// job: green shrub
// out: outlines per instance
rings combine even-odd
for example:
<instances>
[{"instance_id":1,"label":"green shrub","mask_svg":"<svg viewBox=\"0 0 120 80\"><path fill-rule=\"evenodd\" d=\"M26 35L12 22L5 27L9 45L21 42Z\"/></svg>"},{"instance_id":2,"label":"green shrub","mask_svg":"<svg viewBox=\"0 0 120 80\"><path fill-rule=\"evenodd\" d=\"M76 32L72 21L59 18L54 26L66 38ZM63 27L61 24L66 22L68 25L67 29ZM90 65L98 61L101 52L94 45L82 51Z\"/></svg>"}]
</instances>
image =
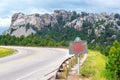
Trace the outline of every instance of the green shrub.
<instances>
[{"instance_id":1,"label":"green shrub","mask_svg":"<svg viewBox=\"0 0 120 80\"><path fill-rule=\"evenodd\" d=\"M120 80L120 45L118 41L116 41L112 44L114 45L112 46L109 52L108 61L106 64L106 68L107 72L111 75L109 77L112 79L116 80Z\"/></svg>"}]
</instances>

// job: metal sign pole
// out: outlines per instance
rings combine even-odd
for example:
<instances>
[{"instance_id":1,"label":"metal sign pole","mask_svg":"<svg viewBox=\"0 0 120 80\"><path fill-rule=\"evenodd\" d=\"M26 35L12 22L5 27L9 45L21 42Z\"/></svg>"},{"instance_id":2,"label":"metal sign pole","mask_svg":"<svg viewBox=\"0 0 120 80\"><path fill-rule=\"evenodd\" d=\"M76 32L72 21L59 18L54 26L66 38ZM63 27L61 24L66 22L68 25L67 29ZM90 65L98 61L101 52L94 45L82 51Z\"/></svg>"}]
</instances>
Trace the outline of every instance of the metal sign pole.
<instances>
[{"instance_id":1,"label":"metal sign pole","mask_svg":"<svg viewBox=\"0 0 120 80\"><path fill-rule=\"evenodd\" d=\"M88 49L87 48L87 42L85 41L83 41L79 38L81 37L76 37L74 41L70 43L69 52L71 54L76 54L78 58L78 75L80 75L80 55L84 53L87 53Z\"/></svg>"},{"instance_id":2,"label":"metal sign pole","mask_svg":"<svg viewBox=\"0 0 120 80\"><path fill-rule=\"evenodd\" d=\"M78 75L80 75L80 55L78 55Z\"/></svg>"}]
</instances>

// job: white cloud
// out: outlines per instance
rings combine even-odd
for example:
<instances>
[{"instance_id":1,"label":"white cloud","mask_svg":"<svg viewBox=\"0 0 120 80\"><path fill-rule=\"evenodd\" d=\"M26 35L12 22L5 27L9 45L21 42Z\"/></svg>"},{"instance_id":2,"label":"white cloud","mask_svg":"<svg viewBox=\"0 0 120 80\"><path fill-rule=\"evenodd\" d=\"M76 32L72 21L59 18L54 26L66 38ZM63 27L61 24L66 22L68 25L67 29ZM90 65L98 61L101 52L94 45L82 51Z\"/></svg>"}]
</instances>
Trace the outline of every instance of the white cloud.
<instances>
[{"instance_id":1,"label":"white cloud","mask_svg":"<svg viewBox=\"0 0 120 80\"><path fill-rule=\"evenodd\" d=\"M0 18L0 27L9 27L10 25L11 19L9 18Z\"/></svg>"},{"instance_id":2,"label":"white cloud","mask_svg":"<svg viewBox=\"0 0 120 80\"><path fill-rule=\"evenodd\" d=\"M25 13L26 14L41 13L39 14L50 13L55 9L58 9L73 10L80 12L81 11L98 13L101 12L116 12L120 13L120 4L119 6L120 0L55 0L57 1L51 0L1 0L0 3L0 26L9 26L10 24L10 18L7 17L11 17L14 13L21 12Z\"/></svg>"},{"instance_id":3,"label":"white cloud","mask_svg":"<svg viewBox=\"0 0 120 80\"><path fill-rule=\"evenodd\" d=\"M111 8L112 7L120 7L119 2L120 4L120 0L86 0L82 1L85 2L85 3L93 5L95 7L107 7Z\"/></svg>"},{"instance_id":4,"label":"white cloud","mask_svg":"<svg viewBox=\"0 0 120 80\"><path fill-rule=\"evenodd\" d=\"M51 12L45 9L41 8L39 8L39 9L34 7L30 7L30 8L27 9L29 10L24 11L24 13L29 14L39 13L40 14L51 13Z\"/></svg>"}]
</instances>

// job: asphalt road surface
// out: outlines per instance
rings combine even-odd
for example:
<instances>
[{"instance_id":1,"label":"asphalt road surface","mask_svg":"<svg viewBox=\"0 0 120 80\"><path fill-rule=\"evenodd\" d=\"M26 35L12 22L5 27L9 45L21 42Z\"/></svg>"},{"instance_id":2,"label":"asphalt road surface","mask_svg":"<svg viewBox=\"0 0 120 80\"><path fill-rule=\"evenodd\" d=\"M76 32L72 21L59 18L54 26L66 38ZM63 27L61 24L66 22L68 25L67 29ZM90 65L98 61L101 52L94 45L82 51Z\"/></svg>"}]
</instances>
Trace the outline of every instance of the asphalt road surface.
<instances>
[{"instance_id":1,"label":"asphalt road surface","mask_svg":"<svg viewBox=\"0 0 120 80\"><path fill-rule=\"evenodd\" d=\"M0 58L0 80L48 80L46 79L54 75L56 71L56 70L65 59L71 56L70 54L69 56L69 53L67 49L54 48L50 48L34 47L22 47L6 46L1 46L3 47L15 49L18 51L16 54L2 58Z\"/></svg>"}]
</instances>

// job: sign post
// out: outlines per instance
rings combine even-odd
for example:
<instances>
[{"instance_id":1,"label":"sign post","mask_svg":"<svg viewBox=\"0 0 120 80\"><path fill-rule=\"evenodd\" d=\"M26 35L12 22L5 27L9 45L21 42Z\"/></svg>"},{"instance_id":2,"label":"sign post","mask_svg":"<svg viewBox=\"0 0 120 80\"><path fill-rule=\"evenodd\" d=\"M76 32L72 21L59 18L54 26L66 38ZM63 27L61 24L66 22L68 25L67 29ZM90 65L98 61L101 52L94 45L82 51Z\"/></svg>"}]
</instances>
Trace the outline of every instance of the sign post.
<instances>
[{"instance_id":1,"label":"sign post","mask_svg":"<svg viewBox=\"0 0 120 80\"><path fill-rule=\"evenodd\" d=\"M72 54L76 54L78 57L78 76L80 73L80 55L84 53L87 53L88 49L87 51L87 42L86 41L82 41L79 37L75 37L77 38L72 42L71 41L70 46L69 53Z\"/></svg>"},{"instance_id":2,"label":"sign post","mask_svg":"<svg viewBox=\"0 0 120 80\"><path fill-rule=\"evenodd\" d=\"M78 55L78 74L80 74L80 55Z\"/></svg>"}]
</instances>

